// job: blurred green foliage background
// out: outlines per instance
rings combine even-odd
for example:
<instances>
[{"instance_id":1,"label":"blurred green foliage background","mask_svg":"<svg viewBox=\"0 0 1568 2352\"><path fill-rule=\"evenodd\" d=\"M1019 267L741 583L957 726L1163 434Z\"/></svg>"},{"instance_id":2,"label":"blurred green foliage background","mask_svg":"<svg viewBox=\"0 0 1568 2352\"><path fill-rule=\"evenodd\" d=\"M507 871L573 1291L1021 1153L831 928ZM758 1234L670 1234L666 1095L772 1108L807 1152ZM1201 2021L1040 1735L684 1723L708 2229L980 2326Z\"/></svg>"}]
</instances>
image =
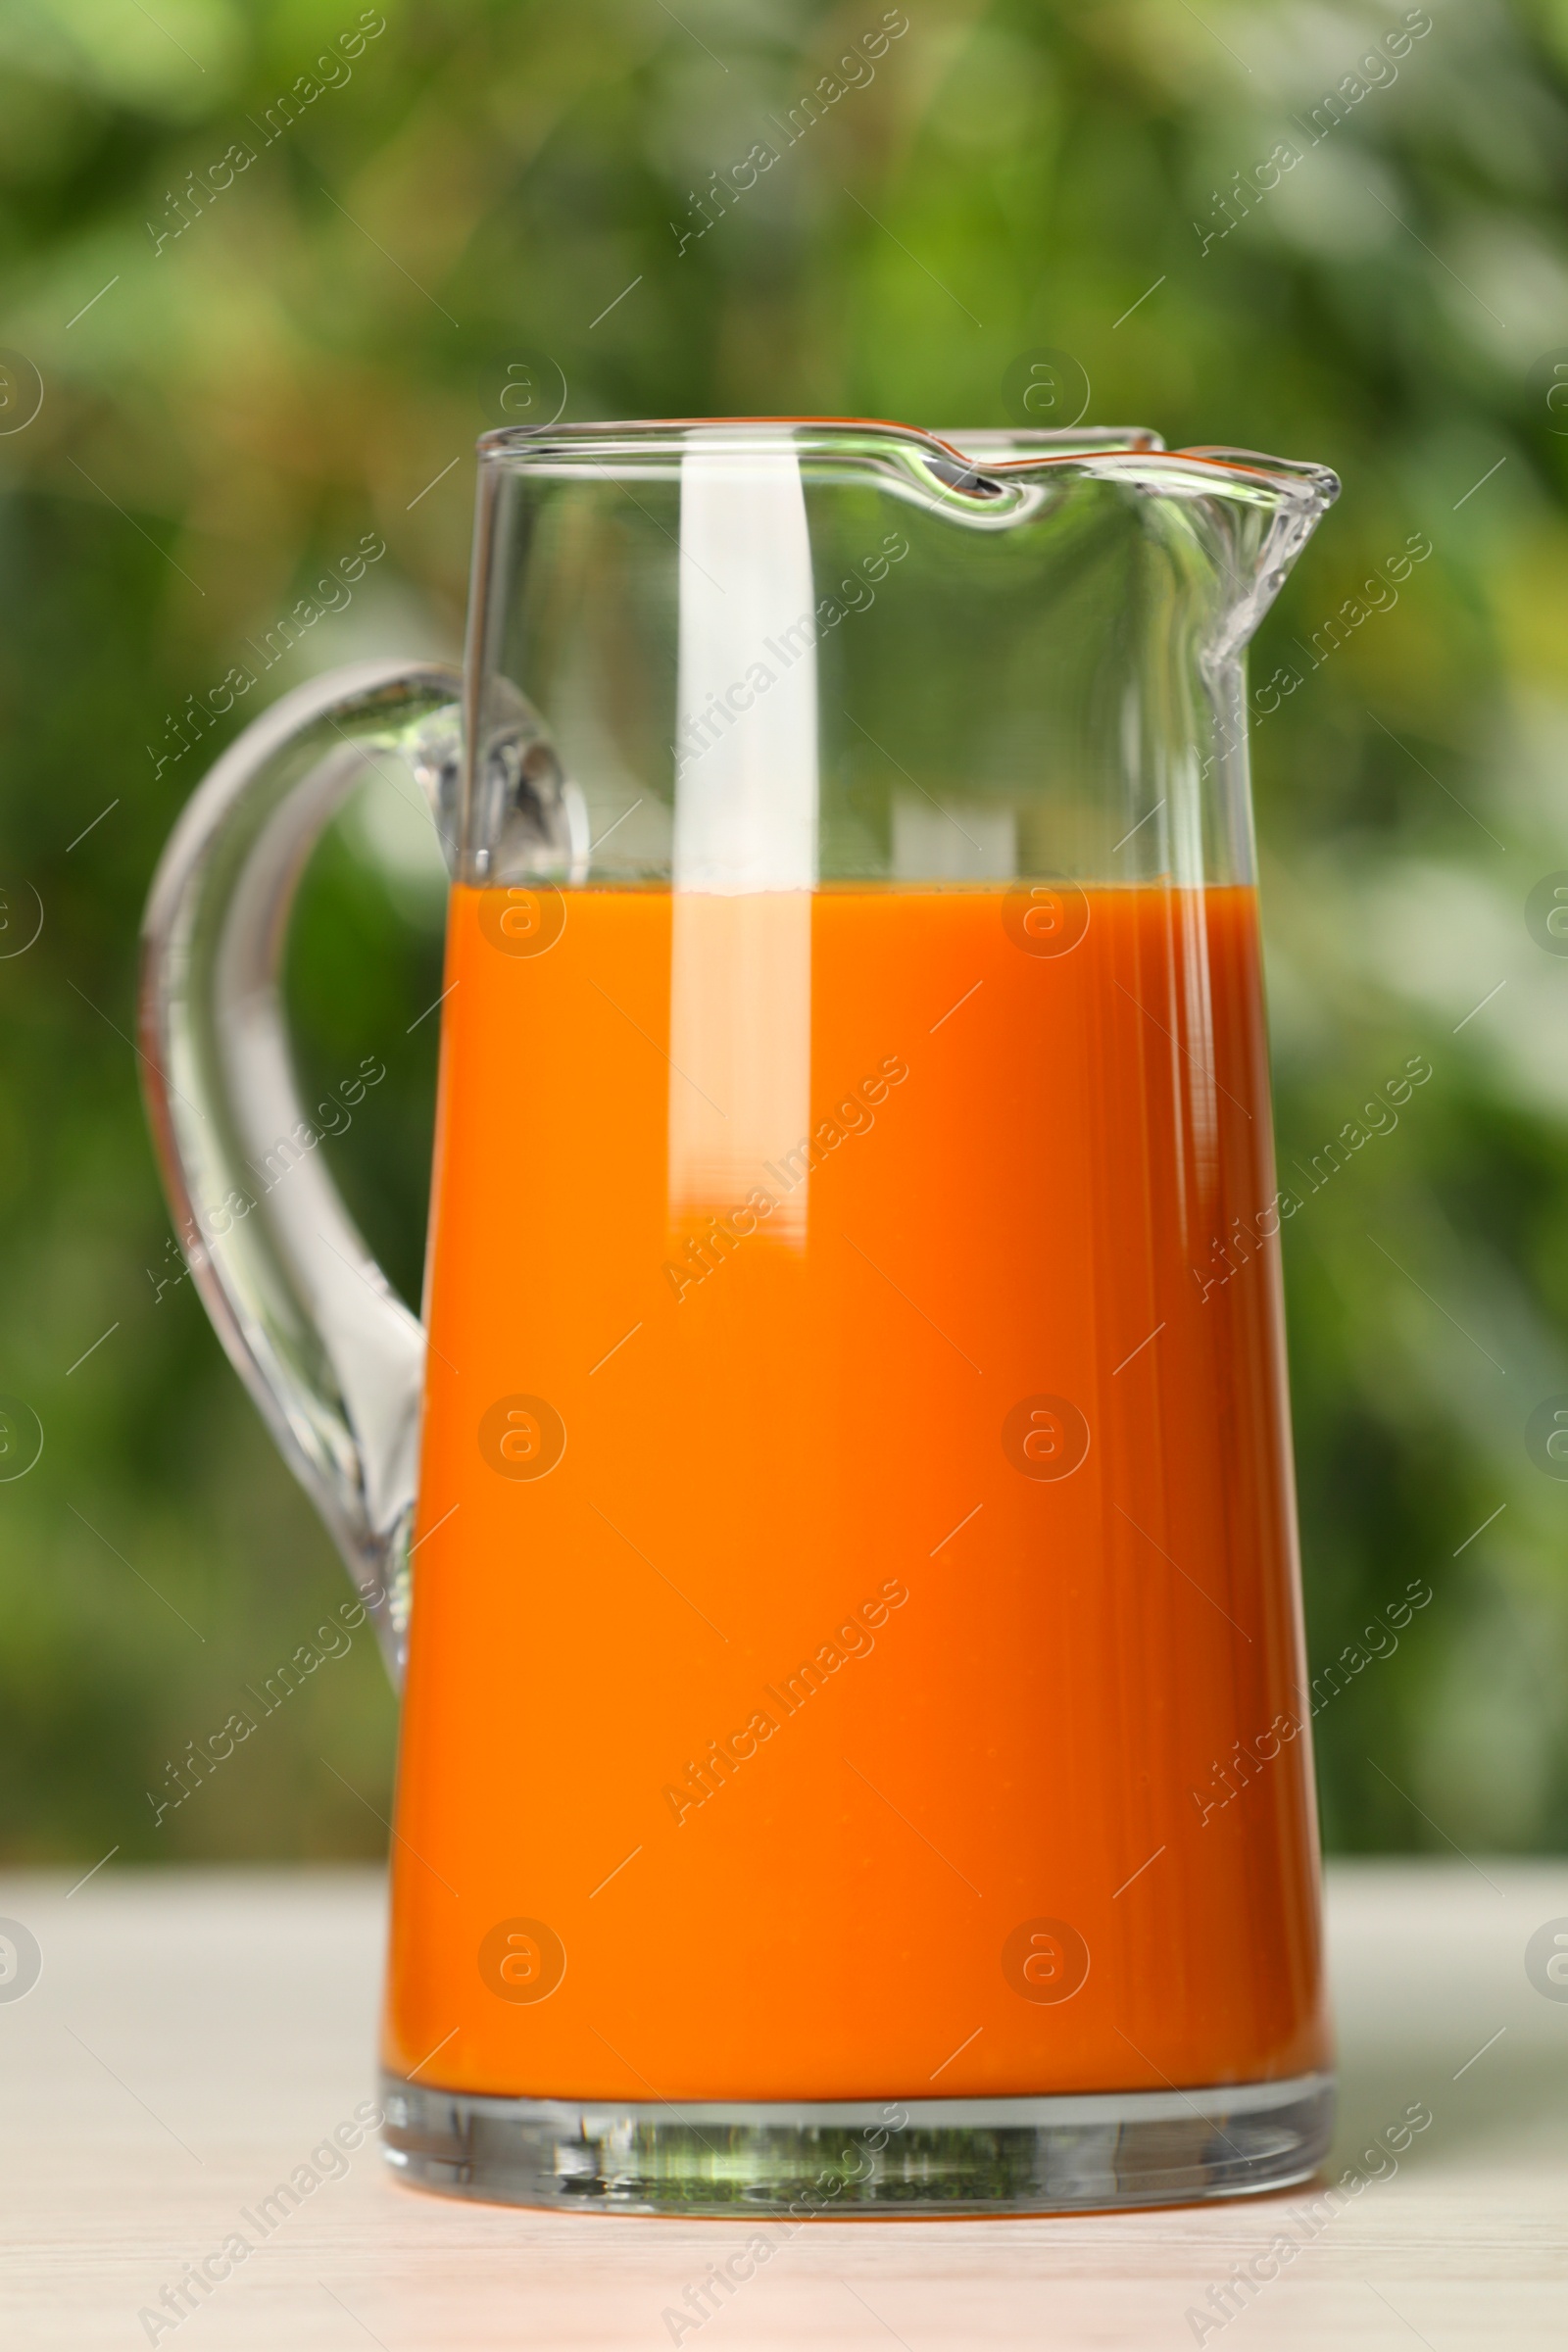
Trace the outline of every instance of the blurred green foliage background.
<instances>
[{"instance_id":1,"label":"blurred green foliage background","mask_svg":"<svg viewBox=\"0 0 1568 2352\"><path fill-rule=\"evenodd\" d=\"M1285 1227L1311 1663L1316 1672L1416 1578L1435 1598L1317 1719L1326 1836L1336 1848L1562 1847L1568 1828L1568 1488L1526 1451L1530 1413L1568 1385L1568 964L1525 921L1531 889L1568 863L1568 422L1547 397L1568 346L1568 5L1431 0L1430 10L1220 0L910 0L886 53L699 239L703 196L885 15L878 1L390 0L12 0L0 20L0 859L13 948L44 913L36 944L0 961L0 1391L27 1401L46 1432L37 1467L0 1488L0 1849L10 1860L364 1854L384 1842L395 1714L367 1630L161 1825L146 1792L347 1595L340 1572L179 1275L144 1134L131 1035L137 918L160 845L224 733L182 752L172 720L371 529L389 553L267 678L267 694L368 652L451 654L462 636L475 439L521 353L572 417L797 411L1000 424L1010 363L1036 345L1069 351L1094 386L1090 418L1329 462L1347 485L1254 648L1253 680L1297 674L1255 735L1283 1174L1311 1161L1413 1054L1435 1074ZM390 1072L332 1152L351 1204L407 1296L417 1298L436 1023L407 1026L439 989L440 881L393 805L365 804L312 873L294 963L305 1060L325 1082L373 1054ZM1416 534L1433 549L1390 602L1377 571Z\"/></svg>"}]
</instances>

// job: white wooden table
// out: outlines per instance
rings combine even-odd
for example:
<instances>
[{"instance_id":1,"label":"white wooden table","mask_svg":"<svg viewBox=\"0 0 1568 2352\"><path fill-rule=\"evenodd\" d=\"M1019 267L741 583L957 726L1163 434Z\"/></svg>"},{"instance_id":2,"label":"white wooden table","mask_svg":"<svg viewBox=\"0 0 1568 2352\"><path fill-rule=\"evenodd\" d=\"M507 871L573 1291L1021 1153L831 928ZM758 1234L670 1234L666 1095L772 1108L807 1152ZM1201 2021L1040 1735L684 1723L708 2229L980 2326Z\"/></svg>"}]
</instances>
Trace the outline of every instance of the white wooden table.
<instances>
[{"instance_id":1,"label":"white wooden table","mask_svg":"<svg viewBox=\"0 0 1568 2352\"><path fill-rule=\"evenodd\" d=\"M1200 2335L1239 2348L1568 2346L1568 2003L1545 1998L1527 1982L1523 1950L1534 1929L1568 1912L1568 1864L1342 1865L1331 1875L1331 1944L1342 2043L1342 2128L1334 2168L1388 2169L1362 2153L1415 2101L1434 2117L1392 2171L1315 2231L1305 2218L1311 2192L1172 2212L1003 2222L812 2224L681 2344L818 2352L1032 2347L1090 2352L1194 2344L1209 2288L1289 2230L1302 2251L1227 2323ZM30 1927L43 1952L43 1974L26 1998L0 2002L1 2341L7 2352L90 2352L150 2341L139 2315L371 2095L383 1894L369 1872L119 1873L112 1864L68 1897L69 1875L0 1879L0 1912ZM184 2352L350 2352L371 2340L390 2352L528 2347L661 2347L677 2339L663 2314L737 2238L733 2224L528 2214L427 2197L397 2186L368 2143L177 2326L155 2336Z\"/></svg>"}]
</instances>

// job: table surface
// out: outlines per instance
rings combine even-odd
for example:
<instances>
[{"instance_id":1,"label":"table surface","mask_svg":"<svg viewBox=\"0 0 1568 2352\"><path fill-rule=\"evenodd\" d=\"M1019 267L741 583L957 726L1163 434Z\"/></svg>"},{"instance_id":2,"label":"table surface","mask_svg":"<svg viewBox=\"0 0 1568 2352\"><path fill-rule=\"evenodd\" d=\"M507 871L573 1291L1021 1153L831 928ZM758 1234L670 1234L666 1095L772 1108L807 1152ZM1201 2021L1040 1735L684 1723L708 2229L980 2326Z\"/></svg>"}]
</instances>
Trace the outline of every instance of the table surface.
<instances>
[{"instance_id":1,"label":"table surface","mask_svg":"<svg viewBox=\"0 0 1568 2352\"><path fill-rule=\"evenodd\" d=\"M1227 2339L1235 2347L1562 2347L1568 2343L1568 2006L1533 1989L1523 1963L1530 1935L1568 1910L1568 1864L1343 1864L1329 1874L1330 1949L1341 2044L1342 2121L1332 2169L1383 2175L1333 2216L1308 2217L1311 2190L1200 2208L986 2223L815 2223L802 2230L704 2326L677 2331L663 2315L738 2238L734 2224L544 2215L454 2202L400 2187L369 2142L308 2198L194 2313L155 2337L185 2352L351 2352L370 2340L387 2352L686 2345L876 2352L876 2347L1108 2352ZM0 2265L0 2342L21 2352L127 2347L150 2340L139 2314L370 2095L384 1898L380 1874L360 1870L121 1873L112 1866L70 1892L69 1875L0 1878L0 1915L24 1922L43 1950L42 1976L25 1998L0 2002L5 2259ZM1225 2326L1199 2328L1209 2288L1287 2232L1301 2250ZM1434 2121L1397 2158L1376 2151L1412 2101Z\"/></svg>"}]
</instances>

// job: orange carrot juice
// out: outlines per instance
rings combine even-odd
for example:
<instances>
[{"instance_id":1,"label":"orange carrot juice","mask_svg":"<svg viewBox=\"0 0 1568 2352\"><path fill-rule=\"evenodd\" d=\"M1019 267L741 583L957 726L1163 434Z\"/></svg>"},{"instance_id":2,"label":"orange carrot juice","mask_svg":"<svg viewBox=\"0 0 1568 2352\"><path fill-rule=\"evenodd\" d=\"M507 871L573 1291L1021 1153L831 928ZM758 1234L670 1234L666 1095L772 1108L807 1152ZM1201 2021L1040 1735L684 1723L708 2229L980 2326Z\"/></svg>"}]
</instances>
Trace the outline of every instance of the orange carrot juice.
<instances>
[{"instance_id":1,"label":"orange carrot juice","mask_svg":"<svg viewBox=\"0 0 1568 2352\"><path fill-rule=\"evenodd\" d=\"M800 1127L769 1136L683 1048L671 1002L681 903L664 887L541 890L507 936L504 892L458 888L452 902L428 1298L429 1368L398 1810L386 2064L435 2086L514 2096L737 2101L950 2097L1212 2085L1306 2074L1326 2059L1255 898L1245 888L1062 888L1042 930L1025 890L843 886L777 898L800 954ZM707 1199L673 1139L687 1090L720 1159ZM704 922L770 922L765 903L708 899ZM760 1026L768 1069L788 1058L778 1021Z\"/></svg>"}]
</instances>

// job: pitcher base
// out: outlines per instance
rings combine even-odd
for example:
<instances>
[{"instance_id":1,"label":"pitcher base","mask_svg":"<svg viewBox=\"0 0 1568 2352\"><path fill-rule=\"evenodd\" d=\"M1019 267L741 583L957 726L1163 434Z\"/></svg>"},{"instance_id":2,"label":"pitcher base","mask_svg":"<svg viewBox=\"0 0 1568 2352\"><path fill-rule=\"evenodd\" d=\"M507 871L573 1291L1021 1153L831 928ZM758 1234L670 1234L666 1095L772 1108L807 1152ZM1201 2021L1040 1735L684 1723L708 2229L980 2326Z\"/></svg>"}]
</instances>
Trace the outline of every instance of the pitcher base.
<instances>
[{"instance_id":1,"label":"pitcher base","mask_svg":"<svg viewBox=\"0 0 1568 2352\"><path fill-rule=\"evenodd\" d=\"M383 2153L403 2179L428 2190L484 2201L564 2210L740 2219L919 2218L1060 2212L1182 2203L1280 2189L1310 2179L1328 2150L1333 2125L1333 2077L1317 2074L1287 2081L1176 2091L856 2102L666 2104L496 2097L442 2089L382 2076Z\"/></svg>"}]
</instances>

